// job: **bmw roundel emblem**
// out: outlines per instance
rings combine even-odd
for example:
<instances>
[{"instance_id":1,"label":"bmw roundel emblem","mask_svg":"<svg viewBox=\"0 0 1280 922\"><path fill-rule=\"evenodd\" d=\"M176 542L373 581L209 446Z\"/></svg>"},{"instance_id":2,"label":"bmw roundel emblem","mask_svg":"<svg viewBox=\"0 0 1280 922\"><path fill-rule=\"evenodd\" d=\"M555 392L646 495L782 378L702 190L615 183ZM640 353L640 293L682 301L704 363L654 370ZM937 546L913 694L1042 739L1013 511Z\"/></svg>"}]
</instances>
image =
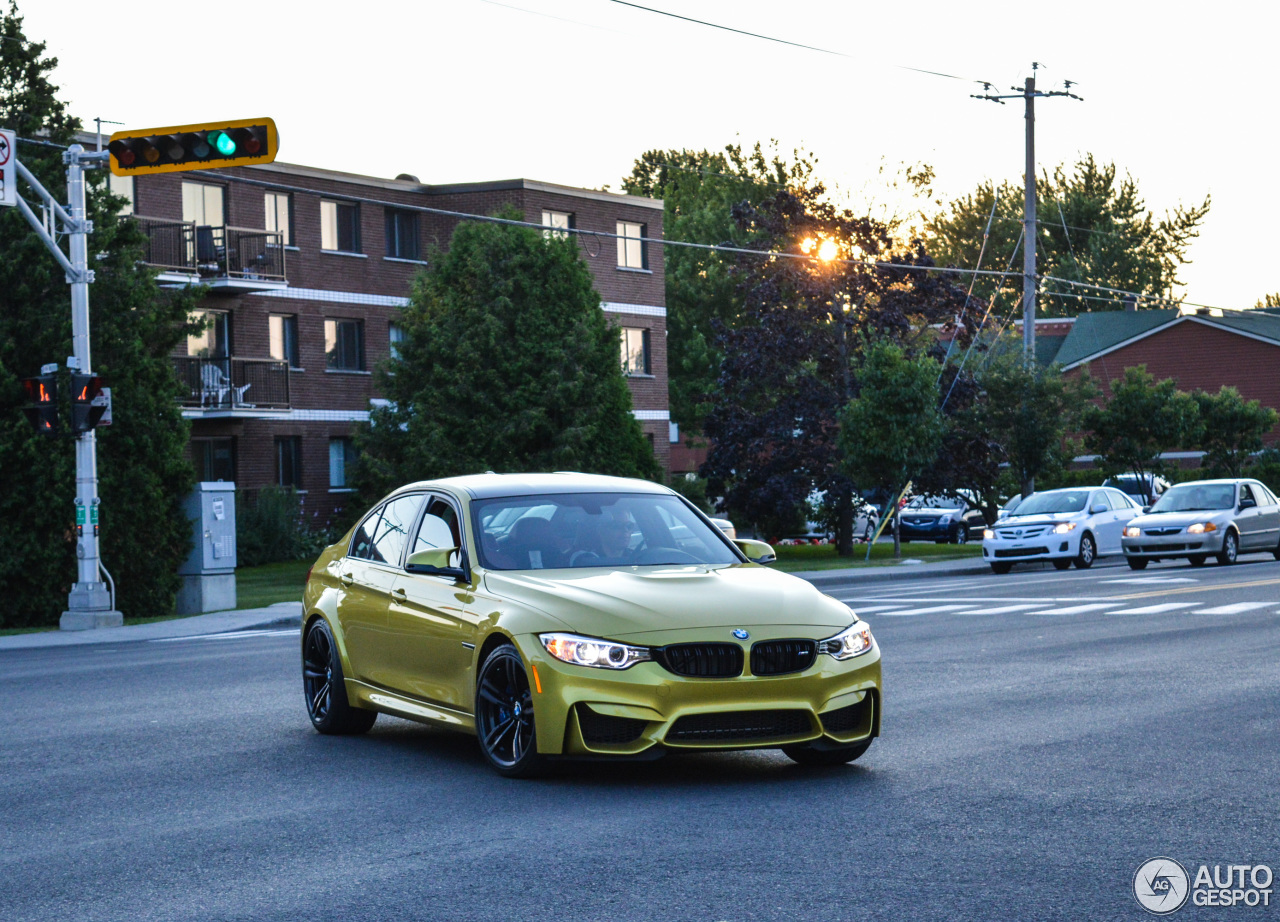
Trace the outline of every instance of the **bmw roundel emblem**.
<instances>
[{"instance_id":1,"label":"bmw roundel emblem","mask_svg":"<svg viewBox=\"0 0 1280 922\"><path fill-rule=\"evenodd\" d=\"M732 634L736 639L744 640L749 638L749 632L743 629L733 629Z\"/></svg>"}]
</instances>

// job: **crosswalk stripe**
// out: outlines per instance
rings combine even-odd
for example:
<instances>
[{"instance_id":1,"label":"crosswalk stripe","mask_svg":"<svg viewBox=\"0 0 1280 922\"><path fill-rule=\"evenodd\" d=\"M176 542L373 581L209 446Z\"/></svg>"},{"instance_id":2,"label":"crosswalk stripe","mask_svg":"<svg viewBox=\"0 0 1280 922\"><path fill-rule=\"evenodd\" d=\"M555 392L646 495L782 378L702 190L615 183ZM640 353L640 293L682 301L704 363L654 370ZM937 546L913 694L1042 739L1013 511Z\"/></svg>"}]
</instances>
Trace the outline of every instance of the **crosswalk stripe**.
<instances>
[{"instance_id":1,"label":"crosswalk stripe","mask_svg":"<svg viewBox=\"0 0 1280 922\"><path fill-rule=\"evenodd\" d=\"M1108 615L1123 616L1134 615L1158 614L1176 610L1196 607L1197 603L1167 603L1131 609L1120 609L1107 612Z\"/></svg>"},{"instance_id":2,"label":"crosswalk stripe","mask_svg":"<svg viewBox=\"0 0 1280 922\"><path fill-rule=\"evenodd\" d=\"M880 613L882 617L899 616L913 616L933 613L958 612L978 607L973 605L943 605L917 609L911 609L895 611L884 611Z\"/></svg>"},{"instance_id":3,"label":"crosswalk stripe","mask_svg":"<svg viewBox=\"0 0 1280 922\"><path fill-rule=\"evenodd\" d=\"M1234 614L1247 612L1275 604L1273 600L1268 602L1248 602L1238 603L1198 610L1193 614L1204 615Z\"/></svg>"},{"instance_id":4,"label":"crosswalk stripe","mask_svg":"<svg viewBox=\"0 0 1280 922\"><path fill-rule=\"evenodd\" d=\"M909 607L901 603L889 605L860 605L853 601L847 600L841 600L854 607L857 612L861 613L884 612Z\"/></svg>"},{"instance_id":5,"label":"crosswalk stripe","mask_svg":"<svg viewBox=\"0 0 1280 922\"><path fill-rule=\"evenodd\" d=\"M1024 603L993 608L982 609L971 611L956 612L956 614L969 616L990 615L1017 612L1044 607L1039 604L1028 604Z\"/></svg>"},{"instance_id":6,"label":"crosswalk stripe","mask_svg":"<svg viewBox=\"0 0 1280 922\"><path fill-rule=\"evenodd\" d=\"M1080 614L1097 611L1111 607L1112 602L1103 604L1093 604L1072 606L1064 608L1048 609L1028 612L1028 614L1039 616L1056 616Z\"/></svg>"}]
</instances>

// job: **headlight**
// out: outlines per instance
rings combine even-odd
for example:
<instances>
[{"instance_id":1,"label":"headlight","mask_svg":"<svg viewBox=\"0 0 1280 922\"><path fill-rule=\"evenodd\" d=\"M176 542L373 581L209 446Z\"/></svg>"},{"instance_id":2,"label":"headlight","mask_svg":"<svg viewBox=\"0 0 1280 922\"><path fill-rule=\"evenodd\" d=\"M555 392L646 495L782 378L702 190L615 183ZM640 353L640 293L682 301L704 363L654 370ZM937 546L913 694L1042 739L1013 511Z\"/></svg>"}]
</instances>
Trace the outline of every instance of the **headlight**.
<instances>
[{"instance_id":1,"label":"headlight","mask_svg":"<svg viewBox=\"0 0 1280 922\"><path fill-rule=\"evenodd\" d=\"M1193 524L1187 528L1188 533L1195 534L1202 534L1217 531L1217 526L1211 522Z\"/></svg>"},{"instance_id":2,"label":"headlight","mask_svg":"<svg viewBox=\"0 0 1280 922\"><path fill-rule=\"evenodd\" d=\"M1055 534L1064 534L1073 531L1078 527L1078 523L1074 522L1062 522L1055 526L1053 530Z\"/></svg>"},{"instance_id":3,"label":"headlight","mask_svg":"<svg viewBox=\"0 0 1280 922\"><path fill-rule=\"evenodd\" d=\"M633 663L651 660L649 648L634 646L570 634L550 633L539 635L539 640L552 656L564 662L576 665L619 670L629 668Z\"/></svg>"},{"instance_id":4,"label":"headlight","mask_svg":"<svg viewBox=\"0 0 1280 922\"><path fill-rule=\"evenodd\" d=\"M1132 538L1141 536L1141 528L1134 526L1130 526L1125 528L1123 533L1125 537L1130 537Z\"/></svg>"},{"instance_id":5,"label":"headlight","mask_svg":"<svg viewBox=\"0 0 1280 922\"><path fill-rule=\"evenodd\" d=\"M995 538L995 534L994 530L990 529L984 529L983 534L983 540L991 540Z\"/></svg>"},{"instance_id":6,"label":"headlight","mask_svg":"<svg viewBox=\"0 0 1280 922\"><path fill-rule=\"evenodd\" d=\"M864 622L857 622L837 635L819 642L818 647L819 652L831 655L838 660L846 660L861 654L870 649L873 643L870 627Z\"/></svg>"},{"instance_id":7,"label":"headlight","mask_svg":"<svg viewBox=\"0 0 1280 922\"><path fill-rule=\"evenodd\" d=\"M938 524L942 525L946 525L950 523L952 518L951 514L945 514L940 516Z\"/></svg>"}]
</instances>

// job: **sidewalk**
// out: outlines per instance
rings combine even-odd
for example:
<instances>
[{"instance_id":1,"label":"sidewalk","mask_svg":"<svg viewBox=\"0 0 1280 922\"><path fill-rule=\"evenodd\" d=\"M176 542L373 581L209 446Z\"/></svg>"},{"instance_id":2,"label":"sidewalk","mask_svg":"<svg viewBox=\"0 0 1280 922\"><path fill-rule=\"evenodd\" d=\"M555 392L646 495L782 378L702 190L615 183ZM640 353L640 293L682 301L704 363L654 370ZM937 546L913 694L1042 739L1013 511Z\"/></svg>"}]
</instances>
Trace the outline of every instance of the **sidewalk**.
<instances>
[{"instance_id":1,"label":"sidewalk","mask_svg":"<svg viewBox=\"0 0 1280 922\"><path fill-rule=\"evenodd\" d=\"M820 587L831 584L855 582L903 580L944 576L975 575L990 575L991 571L987 562L978 558L932 562L898 563L867 567L795 572L791 574ZM909 555L904 555L904 560L910 560Z\"/></svg>"},{"instance_id":2,"label":"sidewalk","mask_svg":"<svg viewBox=\"0 0 1280 922\"><path fill-rule=\"evenodd\" d=\"M137 625L81 631L50 631L11 635L0 637L0 650L58 647L80 645L135 642L212 634L268 627L299 627L301 618L301 602L282 602L263 608L226 611Z\"/></svg>"}]
</instances>

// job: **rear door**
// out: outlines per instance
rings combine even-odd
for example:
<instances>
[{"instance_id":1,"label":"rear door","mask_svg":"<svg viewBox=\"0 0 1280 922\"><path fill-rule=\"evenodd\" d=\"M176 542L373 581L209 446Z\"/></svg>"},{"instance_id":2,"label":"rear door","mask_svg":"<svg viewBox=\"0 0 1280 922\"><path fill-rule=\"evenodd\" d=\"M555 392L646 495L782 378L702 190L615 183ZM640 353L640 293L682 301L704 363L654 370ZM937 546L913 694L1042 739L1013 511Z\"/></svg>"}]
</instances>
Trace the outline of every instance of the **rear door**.
<instances>
[{"instance_id":1,"label":"rear door","mask_svg":"<svg viewBox=\"0 0 1280 922\"><path fill-rule=\"evenodd\" d=\"M1240 547L1241 551L1262 549L1266 535L1263 509L1260 505L1257 496L1248 483L1241 482L1238 487L1235 523L1240 536Z\"/></svg>"},{"instance_id":2,"label":"rear door","mask_svg":"<svg viewBox=\"0 0 1280 922\"><path fill-rule=\"evenodd\" d=\"M1266 486L1255 481L1250 481L1252 490L1259 503L1260 518L1263 535L1260 545L1262 549L1275 549L1280 548L1280 503Z\"/></svg>"}]
</instances>

